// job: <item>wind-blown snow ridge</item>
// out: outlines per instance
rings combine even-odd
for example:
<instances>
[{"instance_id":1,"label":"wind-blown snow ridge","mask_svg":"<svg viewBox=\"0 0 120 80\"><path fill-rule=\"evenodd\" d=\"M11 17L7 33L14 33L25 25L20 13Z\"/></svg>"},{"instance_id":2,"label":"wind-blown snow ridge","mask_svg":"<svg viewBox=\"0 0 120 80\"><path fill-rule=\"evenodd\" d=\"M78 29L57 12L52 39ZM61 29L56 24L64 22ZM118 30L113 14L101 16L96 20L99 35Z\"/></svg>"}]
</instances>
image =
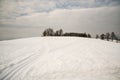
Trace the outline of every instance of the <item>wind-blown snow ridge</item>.
<instances>
[{"instance_id":1,"label":"wind-blown snow ridge","mask_svg":"<svg viewBox=\"0 0 120 80\"><path fill-rule=\"evenodd\" d=\"M111 42L94 39L83 38L75 37L35 37L37 38L32 38L20 39L4 41L0 41L0 80L120 80L120 54L119 52L120 48L120 44L118 43Z\"/></svg>"}]
</instances>

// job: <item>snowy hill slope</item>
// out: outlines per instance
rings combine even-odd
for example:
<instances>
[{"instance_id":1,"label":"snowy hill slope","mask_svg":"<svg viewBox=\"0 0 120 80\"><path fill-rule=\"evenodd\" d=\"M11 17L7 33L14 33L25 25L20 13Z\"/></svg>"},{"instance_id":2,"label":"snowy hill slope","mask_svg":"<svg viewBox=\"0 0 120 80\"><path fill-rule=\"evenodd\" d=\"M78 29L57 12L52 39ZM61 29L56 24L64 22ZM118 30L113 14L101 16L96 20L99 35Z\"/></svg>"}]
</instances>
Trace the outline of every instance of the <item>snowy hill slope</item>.
<instances>
[{"instance_id":1,"label":"snowy hill slope","mask_svg":"<svg viewBox=\"0 0 120 80\"><path fill-rule=\"evenodd\" d=\"M0 80L120 80L120 44L118 43L111 42L94 39L83 38L75 37L37 37L35 38L18 39L14 40L2 41L0 43Z\"/></svg>"}]
</instances>

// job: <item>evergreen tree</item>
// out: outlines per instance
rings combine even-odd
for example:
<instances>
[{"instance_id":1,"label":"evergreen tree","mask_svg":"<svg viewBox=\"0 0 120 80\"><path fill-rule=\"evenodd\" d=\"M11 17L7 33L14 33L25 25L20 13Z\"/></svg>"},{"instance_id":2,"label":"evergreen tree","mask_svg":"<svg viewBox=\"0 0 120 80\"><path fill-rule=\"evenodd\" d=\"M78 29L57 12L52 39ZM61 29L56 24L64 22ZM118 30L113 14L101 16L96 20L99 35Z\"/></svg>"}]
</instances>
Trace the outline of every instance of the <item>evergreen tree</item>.
<instances>
[{"instance_id":1,"label":"evergreen tree","mask_svg":"<svg viewBox=\"0 0 120 80\"><path fill-rule=\"evenodd\" d=\"M114 32L112 32L111 35L111 40L113 41L114 40L118 40L118 39Z\"/></svg>"},{"instance_id":2,"label":"evergreen tree","mask_svg":"<svg viewBox=\"0 0 120 80\"><path fill-rule=\"evenodd\" d=\"M114 32L112 32L111 35L111 39L113 42L114 36Z\"/></svg>"}]
</instances>

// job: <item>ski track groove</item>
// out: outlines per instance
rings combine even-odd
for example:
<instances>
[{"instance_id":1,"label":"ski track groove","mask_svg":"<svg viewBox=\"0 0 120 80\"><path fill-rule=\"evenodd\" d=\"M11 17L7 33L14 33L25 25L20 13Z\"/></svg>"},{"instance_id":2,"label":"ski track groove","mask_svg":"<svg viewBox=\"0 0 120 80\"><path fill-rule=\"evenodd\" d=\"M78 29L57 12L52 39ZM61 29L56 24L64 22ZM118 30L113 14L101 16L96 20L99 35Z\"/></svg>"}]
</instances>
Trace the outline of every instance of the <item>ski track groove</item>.
<instances>
[{"instance_id":1,"label":"ski track groove","mask_svg":"<svg viewBox=\"0 0 120 80\"><path fill-rule=\"evenodd\" d=\"M34 53L31 55L23 59L20 61L18 63L10 67L10 69L9 68L7 68L1 72L1 74L0 74L1 76L0 76L0 80L13 80L16 77L18 76L16 74L21 74L19 73L20 72L22 71L22 69L24 69L30 65L32 65L34 62L37 61L37 59L39 59L41 56L39 56L43 54L48 52L48 50L44 50L45 49L44 46L45 44L42 44L43 45L43 47L39 50L39 49L35 49L38 50L38 51L35 52L34 50ZM36 52L39 52L39 51L42 53L42 54L40 54L38 53L37 55ZM46 51L46 52L41 52L41 51ZM40 50L42 50L40 51ZM43 48L43 49L42 48Z\"/></svg>"}]
</instances>

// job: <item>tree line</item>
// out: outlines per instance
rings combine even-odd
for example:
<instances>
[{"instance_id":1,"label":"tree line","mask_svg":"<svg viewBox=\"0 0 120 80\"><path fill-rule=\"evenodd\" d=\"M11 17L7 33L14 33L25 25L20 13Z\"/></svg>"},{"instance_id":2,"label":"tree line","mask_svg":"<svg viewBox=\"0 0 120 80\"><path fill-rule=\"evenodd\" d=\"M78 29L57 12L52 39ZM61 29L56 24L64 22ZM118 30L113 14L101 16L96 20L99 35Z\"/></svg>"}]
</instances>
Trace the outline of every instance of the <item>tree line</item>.
<instances>
[{"instance_id":1,"label":"tree line","mask_svg":"<svg viewBox=\"0 0 120 80\"><path fill-rule=\"evenodd\" d=\"M100 39L109 41L110 40L114 41L113 40L119 41L117 40L119 40L115 33L113 32L109 33L108 31L108 33L99 35L97 33L96 38L96 39Z\"/></svg>"},{"instance_id":2,"label":"tree line","mask_svg":"<svg viewBox=\"0 0 120 80\"><path fill-rule=\"evenodd\" d=\"M69 36L82 37L92 38L92 36L88 33L89 34L85 33L79 33L69 32L63 33L63 30L61 29L55 31L51 28L48 28L44 30L42 34L42 36ZM96 39L107 40L107 41L112 40L113 41L114 40L119 41L119 40L115 33L113 32L109 33L109 32L105 34L102 34L98 35L97 33L96 38Z\"/></svg>"},{"instance_id":3,"label":"tree line","mask_svg":"<svg viewBox=\"0 0 120 80\"><path fill-rule=\"evenodd\" d=\"M67 33L69 32L63 33L63 31L64 30L60 29L56 31L55 31L51 28L47 28L49 29L45 29L42 35L43 36L71 36L82 37L86 37L90 38L93 37L89 34L85 33L73 33L71 32Z\"/></svg>"}]
</instances>

